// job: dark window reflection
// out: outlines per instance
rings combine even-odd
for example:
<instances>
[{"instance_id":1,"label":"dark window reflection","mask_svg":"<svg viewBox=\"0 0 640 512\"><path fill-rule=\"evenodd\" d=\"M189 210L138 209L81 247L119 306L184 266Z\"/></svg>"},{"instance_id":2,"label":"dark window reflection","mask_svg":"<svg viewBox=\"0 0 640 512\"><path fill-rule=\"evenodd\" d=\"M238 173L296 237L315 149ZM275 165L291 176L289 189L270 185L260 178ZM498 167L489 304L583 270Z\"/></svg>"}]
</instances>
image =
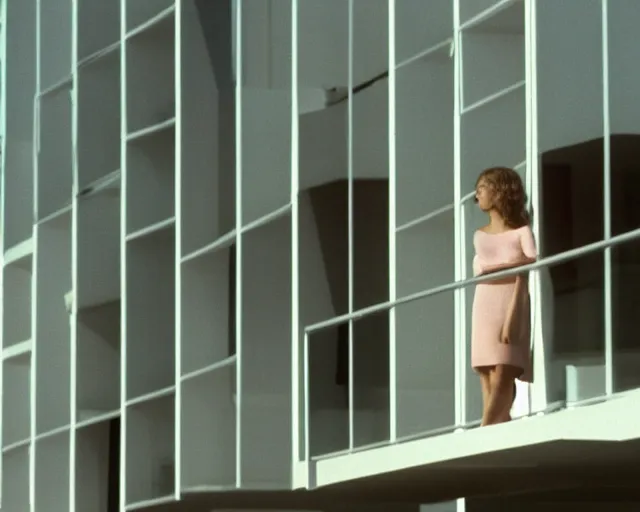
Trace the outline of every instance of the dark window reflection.
<instances>
[{"instance_id":1,"label":"dark window reflection","mask_svg":"<svg viewBox=\"0 0 640 512\"><path fill-rule=\"evenodd\" d=\"M549 268L553 290L554 321L553 354L602 354L604 347L604 260L603 253L592 253L577 259Z\"/></svg>"},{"instance_id":2,"label":"dark window reflection","mask_svg":"<svg viewBox=\"0 0 640 512\"><path fill-rule=\"evenodd\" d=\"M550 402L557 400L577 401L603 395L605 391L604 348L605 319L604 314L604 254L600 252L586 255L577 259L541 270L541 310L535 314L541 314L542 332L544 351L548 398Z\"/></svg>"},{"instance_id":3,"label":"dark window reflection","mask_svg":"<svg viewBox=\"0 0 640 512\"><path fill-rule=\"evenodd\" d=\"M640 289L640 240L612 248L612 302L613 324L614 365L614 388L619 391L640 387L640 338L637 327L637 320L640 313L640 303L637 296Z\"/></svg>"},{"instance_id":4,"label":"dark window reflection","mask_svg":"<svg viewBox=\"0 0 640 512\"><path fill-rule=\"evenodd\" d=\"M619 234L636 229L640 227L640 135L611 135L611 229L613 235Z\"/></svg>"},{"instance_id":5,"label":"dark window reflection","mask_svg":"<svg viewBox=\"0 0 640 512\"><path fill-rule=\"evenodd\" d=\"M556 254L601 240L604 234L604 208L603 183L604 151L603 138L589 141L548 151L542 155L542 247L545 257Z\"/></svg>"}]
</instances>

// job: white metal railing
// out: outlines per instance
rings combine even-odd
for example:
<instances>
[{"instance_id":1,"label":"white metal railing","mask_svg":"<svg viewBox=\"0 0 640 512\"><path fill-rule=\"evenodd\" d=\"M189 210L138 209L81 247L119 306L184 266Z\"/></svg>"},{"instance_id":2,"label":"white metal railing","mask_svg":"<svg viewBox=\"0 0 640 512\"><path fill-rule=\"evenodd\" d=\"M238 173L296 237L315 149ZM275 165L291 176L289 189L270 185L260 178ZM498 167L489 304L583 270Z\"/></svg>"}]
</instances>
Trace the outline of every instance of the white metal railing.
<instances>
[{"instance_id":1,"label":"white metal railing","mask_svg":"<svg viewBox=\"0 0 640 512\"><path fill-rule=\"evenodd\" d=\"M302 369L303 378L302 419L304 427L303 444L300 448L301 460L308 463L311 459L310 448L311 443L310 430L310 368L309 353L310 335L331 328L376 314L386 312L406 304L444 293L455 291L482 283L542 269L551 266L574 260L586 255L604 251L613 247L640 239L640 228L632 231L559 254L543 258L533 263L483 276L461 280L438 286L389 301L364 308L307 326L304 330ZM478 421L456 424L435 430L423 432L410 437L425 437L447 433L459 429L465 429L475 426ZM348 404L349 432L353 432L353 372L349 371L349 397ZM394 394L395 386L389 379L391 424L396 421L395 398L390 396ZM347 452L357 451L380 445L361 446L356 448L353 444L353 437L351 434ZM613 391L608 385L605 397L592 397L588 402L603 400L613 395ZM610 358L607 358L607 382L611 381L612 368ZM349 353L351 358L353 351L353 338L349 335ZM382 443L403 442L408 439L391 439ZM551 404L548 409L558 409L558 404ZM457 390L461 384L457 378L455 384ZM354 365L350 360L350 369ZM549 412L543 410L536 413Z\"/></svg>"}]
</instances>

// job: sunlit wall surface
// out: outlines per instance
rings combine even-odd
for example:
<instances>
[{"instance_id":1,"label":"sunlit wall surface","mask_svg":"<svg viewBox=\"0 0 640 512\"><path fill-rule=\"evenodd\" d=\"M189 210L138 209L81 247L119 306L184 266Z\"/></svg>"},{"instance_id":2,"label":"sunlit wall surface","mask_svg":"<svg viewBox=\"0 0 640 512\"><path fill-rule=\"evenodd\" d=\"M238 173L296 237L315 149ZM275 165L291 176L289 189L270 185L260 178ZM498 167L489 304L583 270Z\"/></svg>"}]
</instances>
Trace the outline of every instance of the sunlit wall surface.
<instances>
[{"instance_id":1,"label":"sunlit wall surface","mask_svg":"<svg viewBox=\"0 0 640 512\"><path fill-rule=\"evenodd\" d=\"M491 165L513 166L526 182L541 257L531 280L535 385L521 385L515 415L557 408L639 387L640 345L634 330L640 274L639 116L636 24L640 11L636 0L141 0L22 0L2 3L3 140L2 145L2 507L10 512L130 510L219 491L290 489L299 463L309 457L475 425L480 417L480 391L469 363L471 287L472 235L485 220L472 202L476 175Z\"/></svg>"}]
</instances>

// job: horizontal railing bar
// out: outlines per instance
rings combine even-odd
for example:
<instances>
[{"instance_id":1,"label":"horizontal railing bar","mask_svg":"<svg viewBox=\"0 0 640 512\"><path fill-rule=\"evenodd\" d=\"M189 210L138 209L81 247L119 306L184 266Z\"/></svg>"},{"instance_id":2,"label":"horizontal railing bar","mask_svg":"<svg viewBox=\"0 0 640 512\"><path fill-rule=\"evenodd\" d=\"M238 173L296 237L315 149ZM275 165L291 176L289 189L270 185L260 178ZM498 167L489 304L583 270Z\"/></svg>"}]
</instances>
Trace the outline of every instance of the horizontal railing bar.
<instances>
[{"instance_id":1,"label":"horizontal railing bar","mask_svg":"<svg viewBox=\"0 0 640 512\"><path fill-rule=\"evenodd\" d=\"M640 238L640 228L619 235L596 242L556 255L541 259L533 263L478 277L453 282L411 294L392 301L381 303L310 325L305 328L304 332L309 334L377 313L389 310L395 307L435 295L503 278L515 276L522 273L536 270L567 261L625 243Z\"/></svg>"}]
</instances>

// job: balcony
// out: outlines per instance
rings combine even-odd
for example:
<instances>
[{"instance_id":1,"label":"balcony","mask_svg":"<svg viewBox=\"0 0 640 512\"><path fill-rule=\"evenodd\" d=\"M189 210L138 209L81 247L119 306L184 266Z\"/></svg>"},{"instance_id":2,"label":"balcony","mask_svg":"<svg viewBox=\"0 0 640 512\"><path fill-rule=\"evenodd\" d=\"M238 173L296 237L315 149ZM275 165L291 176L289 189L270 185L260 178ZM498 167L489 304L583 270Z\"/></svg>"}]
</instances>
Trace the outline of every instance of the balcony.
<instances>
[{"instance_id":1,"label":"balcony","mask_svg":"<svg viewBox=\"0 0 640 512\"><path fill-rule=\"evenodd\" d=\"M533 324L534 384L519 382L511 422L479 429L479 383L468 368L468 331L471 289L487 277L469 279L408 294L395 301L376 305L306 327L301 360L299 464L295 465L294 486L322 492L359 489L392 499L414 492L419 502L457 498L463 481L466 496L545 489L564 489L593 481L594 488L603 486L611 467L624 467L634 474L640 446L640 430L632 412L640 405L640 384L635 370L640 362L638 352L621 348L625 332L615 329L616 347L609 346L598 327L604 293L592 264L603 264L600 243L546 258L529 266ZM342 340L347 368L342 406L327 405L330 387L319 363L333 339ZM595 351L571 357L554 353L552 340L559 335L576 337L585 346L597 336ZM557 278L574 265L592 269L589 280L562 289ZM614 276L634 271L620 262L620 252L628 248L629 233L613 238ZM550 275L556 276L554 288L544 281ZM616 279L617 297L623 284ZM622 310L615 320L624 322ZM507 276L516 272L512 270L500 273Z\"/></svg>"}]
</instances>

